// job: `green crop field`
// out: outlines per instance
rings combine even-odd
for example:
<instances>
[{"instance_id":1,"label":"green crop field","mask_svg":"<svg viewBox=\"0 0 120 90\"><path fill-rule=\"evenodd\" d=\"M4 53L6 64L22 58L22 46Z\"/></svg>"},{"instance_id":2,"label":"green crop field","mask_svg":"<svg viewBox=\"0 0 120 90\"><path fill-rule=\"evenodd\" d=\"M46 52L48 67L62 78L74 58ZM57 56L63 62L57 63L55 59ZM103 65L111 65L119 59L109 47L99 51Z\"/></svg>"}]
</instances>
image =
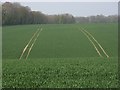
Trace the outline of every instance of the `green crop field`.
<instances>
[{"instance_id":1,"label":"green crop field","mask_svg":"<svg viewBox=\"0 0 120 90\"><path fill-rule=\"evenodd\" d=\"M3 87L57 87L63 88L66 87L93 88L91 87L102 88L113 88L118 87L118 64L117 66L118 58L118 34L117 23L102 24L102 23L96 23L92 24L63 24L29 25L25 25L7 26L3 27L3 48L2 52L3 56Z\"/></svg>"}]
</instances>

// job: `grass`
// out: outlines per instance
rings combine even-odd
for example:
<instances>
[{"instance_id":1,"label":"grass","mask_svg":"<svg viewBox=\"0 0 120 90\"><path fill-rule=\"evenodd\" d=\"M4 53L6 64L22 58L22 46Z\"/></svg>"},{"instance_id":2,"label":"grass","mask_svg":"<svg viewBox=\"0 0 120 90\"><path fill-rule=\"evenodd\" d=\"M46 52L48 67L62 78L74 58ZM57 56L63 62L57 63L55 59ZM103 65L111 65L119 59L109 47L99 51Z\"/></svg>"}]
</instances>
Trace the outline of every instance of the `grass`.
<instances>
[{"instance_id":1,"label":"grass","mask_svg":"<svg viewBox=\"0 0 120 90\"><path fill-rule=\"evenodd\" d=\"M46 58L44 57L49 58L65 58L70 57L68 58L72 57L70 58L77 57L92 57L99 56L96 53L96 52L92 46L84 35L77 29L74 26L66 25L59 26L55 25L50 25L52 26L47 26L47 27L48 28L44 28L45 26L44 27L43 25L43 30L40 35L30 55L30 58ZM86 52L89 48L90 51ZM92 50L92 54L91 52Z\"/></svg>"},{"instance_id":2,"label":"grass","mask_svg":"<svg viewBox=\"0 0 120 90\"><path fill-rule=\"evenodd\" d=\"M37 29L38 25L20 25L16 26L11 26L3 27L3 33L2 31L3 35L3 41L2 45L3 43L2 47L3 45L3 51L2 49L3 53L2 51L3 56L1 56L5 59L6 58L13 59L17 59L19 58L22 51L25 46L28 42L28 41L31 37L35 30Z\"/></svg>"},{"instance_id":3,"label":"grass","mask_svg":"<svg viewBox=\"0 0 120 90\"><path fill-rule=\"evenodd\" d=\"M108 58L110 59L102 58L50 58L52 59L46 58L41 58L43 59L38 59L20 60L4 60L3 63L3 87L21 87L19 88L26 87L35 87L44 88L49 87L53 88L55 87L64 88L68 87L73 88L73 87L82 88L114 88L118 86L117 69L117 58Z\"/></svg>"},{"instance_id":4,"label":"grass","mask_svg":"<svg viewBox=\"0 0 120 90\"><path fill-rule=\"evenodd\" d=\"M3 63L2 67L3 71L3 87L45 87L43 88L50 87L57 87L62 88L67 87L94 88L113 88L118 87L118 64L117 66L118 60L117 56L118 54L118 48L117 25L116 23L102 24L98 23L100 24L52 24L42 25L43 30L37 40L27 60L26 61L23 57L21 60L18 60L21 54L23 49L30 39L35 31L38 29L39 25L25 25L9 26L3 27ZM111 58L100 58L95 49L88 39L87 38L80 30L81 27L85 28L88 32L92 34L95 38L102 46Z\"/></svg>"},{"instance_id":5,"label":"grass","mask_svg":"<svg viewBox=\"0 0 120 90\"><path fill-rule=\"evenodd\" d=\"M102 24L98 23L95 23L97 24L89 24L85 25L87 24L82 24L81 27L83 27L92 34L95 38L96 39L97 39L99 43L103 46L107 53L111 56L117 56L118 54L118 27L117 23L115 24L111 23L107 24L109 23L105 24L100 23Z\"/></svg>"},{"instance_id":6,"label":"grass","mask_svg":"<svg viewBox=\"0 0 120 90\"><path fill-rule=\"evenodd\" d=\"M89 31L98 41L103 47L110 57L117 56L118 51L117 29L117 24L84 24L80 25L80 24L70 24L63 25L65 24L60 25L54 24L52 25L42 25L43 30L40 35L31 52L29 57L32 58L56 58L56 57L60 58L64 58L85 57L97 57L99 56L92 45L86 37L79 29L79 27L85 27L87 31ZM24 25L20 26L15 26L3 27L3 58L6 59L17 59L19 58L21 54L23 49L28 42L31 37L32 37L33 33L37 30L38 26L39 25Z\"/></svg>"}]
</instances>

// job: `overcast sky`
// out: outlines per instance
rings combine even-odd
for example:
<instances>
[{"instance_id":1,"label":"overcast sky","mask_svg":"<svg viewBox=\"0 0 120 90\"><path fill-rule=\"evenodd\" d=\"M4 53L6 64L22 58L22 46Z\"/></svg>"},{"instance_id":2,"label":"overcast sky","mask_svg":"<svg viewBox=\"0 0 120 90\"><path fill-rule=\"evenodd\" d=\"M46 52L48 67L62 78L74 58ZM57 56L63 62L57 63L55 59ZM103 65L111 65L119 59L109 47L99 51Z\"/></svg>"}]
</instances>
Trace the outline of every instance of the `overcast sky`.
<instances>
[{"instance_id":1,"label":"overcast sky","mask_svg":"<svg viewBox=\"0 0 120 90\"><path fill-rule=\"evenodd\" d=\"M21 2L21 5L28 6L33 10L38 11L40 11L46 14L58 14L69 13L75 16L86 16L102 14L105 15L113 15L118 13L118 3L116 2Z\"/></svg>"},{"instance_id":2,"label":"overcast sky","mask_svg":"<svg viewBox=\"0 0 120 90\"><path fill-rule=\"evenodd\" d=\"M1 2L7 2L5 1L16 2L119 2L120 0L1 0Z\"/></svg>"}]
</instances>

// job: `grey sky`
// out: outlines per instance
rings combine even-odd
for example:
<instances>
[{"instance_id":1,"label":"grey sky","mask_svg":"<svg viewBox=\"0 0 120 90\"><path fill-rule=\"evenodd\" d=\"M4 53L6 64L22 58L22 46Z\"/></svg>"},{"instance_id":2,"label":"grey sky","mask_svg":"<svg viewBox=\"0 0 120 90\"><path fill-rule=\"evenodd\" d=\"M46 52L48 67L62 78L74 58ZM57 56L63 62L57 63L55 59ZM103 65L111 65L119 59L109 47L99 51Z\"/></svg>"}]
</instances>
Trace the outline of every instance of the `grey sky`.
<instances>
[{"instance_id":1,"label":"grey sky","mask_svg":"<svg viewBox=\"0 0 120 90\"><path fill-rule=\"evenodd\" d=\"M32 10L39 11L40 11L46 14L58 14L69 13L75 16L86 16L102 14L105 15L113 15L118 13L118 3L116 2L21 2L21 5L25 6L29 6Z\"/></svg>"}]
</instances>

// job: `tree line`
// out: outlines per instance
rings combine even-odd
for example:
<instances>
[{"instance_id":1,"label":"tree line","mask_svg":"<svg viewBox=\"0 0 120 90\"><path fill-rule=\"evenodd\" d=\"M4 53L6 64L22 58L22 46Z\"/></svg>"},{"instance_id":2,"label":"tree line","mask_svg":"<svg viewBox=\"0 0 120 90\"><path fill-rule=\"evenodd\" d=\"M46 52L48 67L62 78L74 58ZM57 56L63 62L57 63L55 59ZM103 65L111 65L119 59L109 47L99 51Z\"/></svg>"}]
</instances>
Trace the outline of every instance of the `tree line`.
<instances>
[{"instance_id":1,"label":"tree line","mask_svg":"<svg viewBox=\"0 0 120 90\"><path fill-rule=\"evenodd\" d=\"M95 16L83 17L75 17L72 15L67 13L65 14L51 15L47 15L39 11L33 11L27 6L23 6L19 4L21 3L16 3L6 2L2 4L2 25L10 25L25 24L64 24L79 23L86 23L91 22L95 23L100 22L117 22L117 15L108 16L100 15Z\"/></svg>"},{"instance_id":2,"label":"tree line","mask_svg":"<svg viewBox=\"0 0 120 90\"><path fill-rule=\"evenodd\" d=\"M82 17L76 17L75 20L76 18L76 23L114 23L118 22L118 16L116 15L111 15L107 16L101 15L96 15L96 16Z\"/></svg>"},{"instance_id":3,"label":"tree line","mask_svg":"<svg viewBox=\"0 0 120 90\"><path fill-rule=\"evenodd\" d=\"M54 23L61 23L59 24L64 23L62 24L69 23L73 23L75 22L75 18L70 14L53 15L46 15L39 11L31 11L31 9L27 6L22 6L18 3L14 3L6 2L2 4L2 20L3 18L2 23L2 25L8 25L23 24L39 24Z\"/></svg>"}]
</instances>

